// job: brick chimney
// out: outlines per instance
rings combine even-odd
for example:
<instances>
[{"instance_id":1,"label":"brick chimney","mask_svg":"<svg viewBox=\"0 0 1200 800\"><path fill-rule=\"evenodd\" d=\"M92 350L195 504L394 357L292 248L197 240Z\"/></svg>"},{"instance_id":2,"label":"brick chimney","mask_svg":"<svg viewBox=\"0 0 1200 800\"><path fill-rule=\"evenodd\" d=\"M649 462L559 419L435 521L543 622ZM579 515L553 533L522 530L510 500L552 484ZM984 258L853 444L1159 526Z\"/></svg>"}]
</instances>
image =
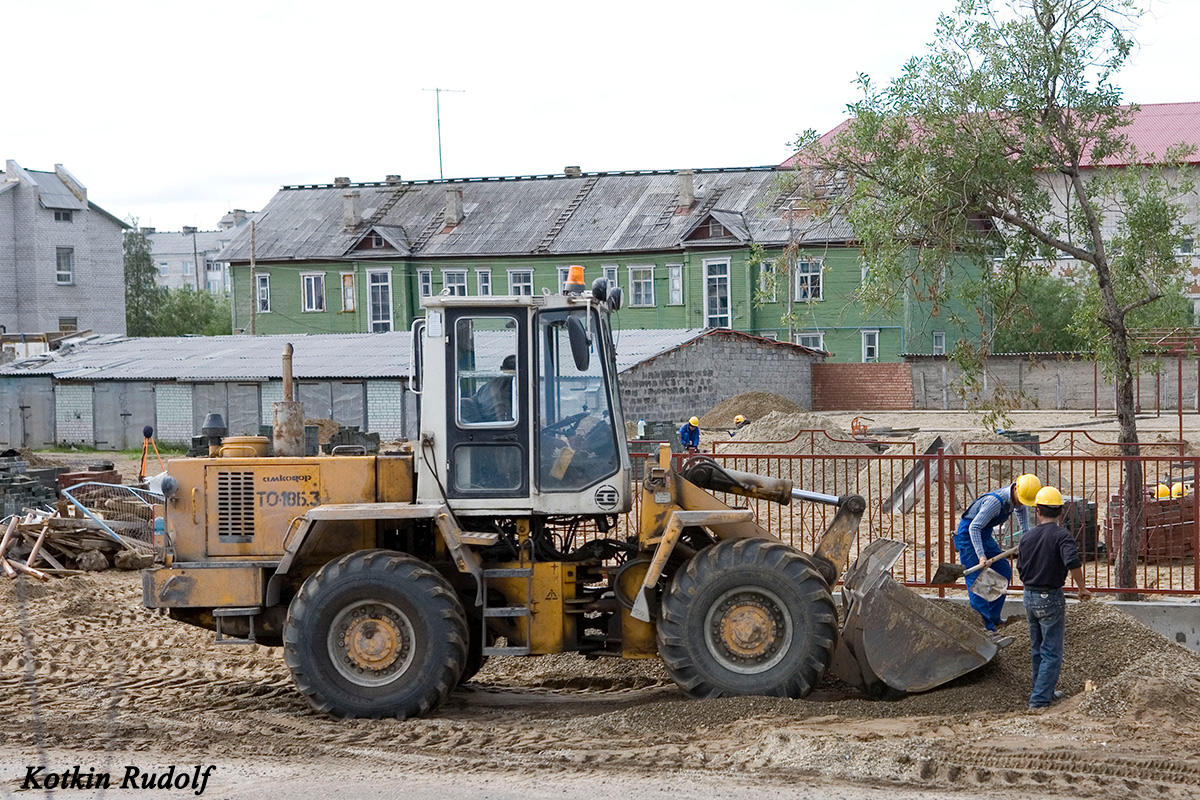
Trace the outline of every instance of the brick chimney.
<instances>
[{"instance_id":1,"label":"brick chimney","mask_svg":"<svg viewBox=\"0 0 1200 800\"><path fill-rule=\"evenodd\" d=\"M580 166L565 166L564 171L567 178L576 178L581 177L582 173Z\"/></svg>"},{"instance_id":2,"label":"brick chimney","mask_svg":"<svg viewBox=\"0 0 1200 800\"><path fill-rule=\"evenodd\" d=\"M444 218L444 224L447 226L454 226L460 223L464 219L463 204L463 195L461 190L453 187L446 187L446 202Z\"/></svg>"},{"instance_id":3,"label":"brick chimney","mask_svg":"<svg viewBox=\"0 0 1200 800\"><path fill-rule=\"evenodd\" d=\"M350 179L347 177L334 177L334 186L338 188L345 188L350 186Z\"/></svg>"},{"instance_id":4,"label":"brick chimney","mask_svg":"<svg viewBox=\"0 0 1200 800\"><path fill-rule=\"evenodd\" d=\"M389 186L397 186L402 183L402 179L401 175L395 174L391 175L386 175L386 184Z\"/></svg>"},{"instance_id":5,"label":"brick chimney","mask_svg":"<svg viewBox=\"0 0 1200 800\"><path fill-rule=\"evenodd\" d=\"M193 235L198 232L198 228L194 226L183 226L182 230L182 234L186 236L189 235Z\"/></svg>"},{"instance_id":6,"label":"brick chimney","mask_svg":"<svg viewBox=\"0 0 1200 800\"><path fill-rule=\"evenodd\" d=\"M360 207L360 192L357 190L347 192L343 193L343 223L344 229L349 230L354 228L359 224L361 216Z\"/></svg>"},{"instance_id":7,"label":"brick chimney","mask_svg":"<svg viewBox=\"0 0 1200 800\"><path fill-rule=\"evenodd\" d=\"M691 208L695 201L694 173L692 169L679 170L678 177L677 209L683 211Z\"/></svg>"},{"instance_id":8,"label":"brick chimney","mask_svg":"<svg viewBox=\"0 0 1200 800\"><path fill-rule=\"evenodd\" d=\"M233 221L235 227L246 219L247 215L246 211L242 209L235 209L232 211Z\"/></svg>"}]
</instances>

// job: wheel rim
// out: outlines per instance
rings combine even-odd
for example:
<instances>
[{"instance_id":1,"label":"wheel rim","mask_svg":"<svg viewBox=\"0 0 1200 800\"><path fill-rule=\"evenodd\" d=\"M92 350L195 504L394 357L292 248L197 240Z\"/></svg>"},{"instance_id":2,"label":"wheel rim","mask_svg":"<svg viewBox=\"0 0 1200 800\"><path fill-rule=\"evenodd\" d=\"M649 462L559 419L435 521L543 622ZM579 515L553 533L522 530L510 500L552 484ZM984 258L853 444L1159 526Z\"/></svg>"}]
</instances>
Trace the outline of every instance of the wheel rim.
<instances>
[{"instance_id":1,"label":"wheel rim","mask_svg":"<svg viewBox=\"0 0 1200 800\"><path fill-rule=\"evenodd\" d=\"M711 656L726 669L743 674L755 674L769 670L782 660L790 648L793 632L791 616L781 598L770 590L760 587L739 587L725 592L710 607L705 619L705 643Z\"/></svg>"},{"instance_id":2,"label":"wheel rim","mask_svg":"<svg viewBox=\"0 0 1200 800\"><path fill-rule=\"evenodd\" d=\"M378 686L390 683L406 671L413 661L415 633L409 617L392 604L375 601L361 601L345 608L335 618L328 633L328 648L331 661L340 675L353 683L363 686Z\"/></svg>"}]
</instances>

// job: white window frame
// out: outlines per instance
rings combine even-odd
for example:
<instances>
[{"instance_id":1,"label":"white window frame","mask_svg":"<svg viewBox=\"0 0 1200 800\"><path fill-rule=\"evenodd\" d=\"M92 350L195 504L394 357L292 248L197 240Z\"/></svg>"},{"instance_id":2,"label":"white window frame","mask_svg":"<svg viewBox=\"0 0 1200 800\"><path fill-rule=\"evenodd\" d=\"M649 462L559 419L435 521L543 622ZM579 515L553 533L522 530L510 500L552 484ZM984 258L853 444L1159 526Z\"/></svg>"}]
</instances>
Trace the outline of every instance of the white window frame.
<instances>
[{"instance_id":1,"label":"white window frame","mask_svg":"<svg viewBox=\"0 0 1200 800\"><path fill-rule=\"evenodd\" d=\"M796 344L813 349L824 351L824 331L803 331L796 334ZM815 343L811 340L815 339Z\"/></svg>"},{"instance_id":2,"label":"white window frame","mask_svg":"<svg viewBox=\"0 0 1200 800\"><path fill-rule=\"evenodd\" d=\"M654 277L655 265L628 265L630 307L650 308L655 306ZM635 274L642 274L642 277L635 278ZM639 288L641 292L641 298L639 303Z\"/></svg>"},{"instance_id":3,"label":"white window frame","mask_svg":"<svg viewBox=\"0 0 1200 800\"><path fill-rule=\"evenodd\" d=\"M193 260L182 260L182 274L185 276L193 276L195 273L195 265Z\"/></svg>"},{"instance_id":4,"label":"white window frame","mask_svg":"<svg viewBox=\"0 0 1200 800\"><path fill-rule=\"evenodd\" d=\"M352 313L356 311L357 304L356 283L356 275L352 272L340 272L339 277L342 311L344 313Z\"/></svg>"},{"instance_id":5,"label":"white window frame","mask_svg":"<svg viewBox=\"0 0 1200 800\"><path fill-rule=\"evenodd\" d=\"M570 266L557 265L558 285L558 294L564 294L566 283L569 278Z\"/></svg>"},{"instance_id":6,"label":"white window frame","mask_svg":"<svg viewBox=\"0 0 1200 800\"><path fill-rule=\"evenodd\" d=\"M765 259L759 265L759 292L762 302L778 302L778 280L777 259Z\"/></svg>"},{"instance_id":7,"label":"white window frame","mask_svg":"<svg viewBox=\"0 0 1200 800\"><path fill-rule=\"evenodd\" d=\"M619 274L619 265L601 265L602 275L608 282L610 288L620 286L618 278Z\"/></svg>"},{"instance_id":8,"label":"white window frame","mask_svg":"<svg viewBox=\"0 0 1200 800\"><path fill-rule=\"evenodd\" d=\"M418 297L423 298L432 297L433 293L432 273L432 269L417 269L418 285Z\"/></svg>"},{"instance_id":9,"label":"white window frame","mask_svg":"<svg viewBox=\"0 0 1200 800\"><path fill-rule=\"evenodd\" d=\"M944 355L946 352L946 331L932 331L933 350L933 354L938 355Z\"/></svg>"},{"instance_id":10,"label":"white window frame","mask_svg":"<svg viewBox=\"0 0 1200 800\"><path fill-rule=\"evenodd\" d=\"M60 222L69 223L73 222L73 212L70 210L54 210L54 218L55 222Z\"/></svg>"},{"instance_id":11,"label":"white window frame","mask_svg":"<svg viewBox=\"0 0 1200 800\"><path fill-rule=\"evenodd\" d=\"M476 272L477 296L492 296L491 269L478 269Z\"/></svg>"},{"instance_id":12,"label":"white window frame","mask_svg":"<svg viewBox=\"0 0 1200 800\"><path fill-rule=\"evenodd\" d=\"M271 313L270 300L270 273L256 273L256 284L255 301L257 305L256 313Z\"/></svg>"},{"instance_id":13,"label":"white window frame","mask_svg":"<svg viewBox=\"0 0 1200 800\"><path fill-rule=\"evenodd\" d=\"M534 292L534 271L531 269L511 269L507 271L509 290L509 295L521 295L532 296ZM523 288L528 291L518 291Z\"/></svg>"},{"instance_id":14,"label":"white window frame","mask_svg":"<svg viewBox=\"0 0 1200 800\"><path fill-rule=\"evenodd\" d=\"M861 332L862 354L862 363L876 363L879 359L879 330L874 329L870 330L864 330Z\"/></svg>"},{"instance_id":15,"label":"white window frame","mask_svg":"<svg viewBox=\"0 0 1200 800\"><path fill-rule=\"evenodd\" d=\"M703 259L703 289L702 304L704 327L709 328L720 328L731 329L734 316L734 305L732 295L732 276L731 259L727 257ZM712 324L711 320L716 318L709 316L709 287L710 269L718 266L724 267L724 277L729 301L727 310L728 322L724 325L718 325Z\"/></svg>"},{"instance_id":16,"label":"white window frame","mask_svg":"<svg viewBox=\"0 0 1200 800\"><path fill-rule=\"evenodd\" d=\"M74 276L74 247L56 247L56 283L59 285L72 285L75 283Z\"/></svg>"},{"instance_id":17,"label":"white window frame","mask_svg":"<svg viewBox=\"0 0 1200 800\"><path fill-rule=\"evenodd\" d=\"M392 293L392 269L375 269L367 271L368 283L368 321L370 333L394 331L394 316L395 312ZM376 316L373 292L376 286L386 286L388 315L386 319ZM373 279L377 276L384 276L386 281L374 284Z\"/></svg>"},{"instance_id":18,"label":"white window frame","mask_svg":"<svg viewBox=\"0 0 1200 800\"><path fill-rule=\"evenodd\" d=\"M158 271L160 277L167 277L169 273L169 262L163 261L157 263Z\"/></svg>"},{"instance_id":19,"label":"white window frame","mask_svg":"<svg viewBox=\"0 0 1200 800\"><path fill-rule=\"evenodd\" d=\"M324 313L326 309L325 286L325 273L302 273L302 313ZM318 278L320 289L319 296L316 290ZM310 292L310 284L314 286Z\"/></svg>"},{"instance_id":20,"label":"white window frame","mask_svg":"<svg viewBox=\"0 0 1200 800\"><path fill-rule=\"evenodd\" d=\"M666 266L668 273L668 306L680 306L684 304L683 268L683 264L667 264Z\"/></svg>"},{"instance_id":21,"label":"white window frame","mask_svg":"<svg viewBox=\"0 0 1200 800\"><path fill-rule=\"evenodd\" d=\"M468 271L465 269L444 269L442 272L443 286L443 290L448 290L447 294L451 296L468 296L467 283L467 277Z\"/></svg>"},{"instance_id":22,"label":"white window frame","mask_svg":"<svg viewBox=\"0 0 1200 800\"><path fill-rule=\"evenodd\" d=\"M817 302L823 300L823 258L813 258L805 257L796 259L794 270L795 274L795 295L796 302ZM811 278L816 275L816 292L814 297L810 290L812 283ZM801 265L807 265L809 269L802 271Z\"/></svg>"}]
</instances>

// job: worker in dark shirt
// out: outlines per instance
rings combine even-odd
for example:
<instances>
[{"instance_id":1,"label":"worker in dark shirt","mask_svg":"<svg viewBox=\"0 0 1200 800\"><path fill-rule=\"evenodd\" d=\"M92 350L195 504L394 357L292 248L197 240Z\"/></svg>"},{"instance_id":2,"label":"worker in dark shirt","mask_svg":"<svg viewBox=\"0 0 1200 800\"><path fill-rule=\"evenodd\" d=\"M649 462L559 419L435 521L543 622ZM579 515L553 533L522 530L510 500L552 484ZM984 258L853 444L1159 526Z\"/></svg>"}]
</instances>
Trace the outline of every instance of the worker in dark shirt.
<instances>
[{"instance_id":1,"label":"worker in dark shirt","mask_svg":"<svg viewBox=\"0 0 1200 800\"><path fill-rule=\"evenodd\" d=\"M1033 683L1029 704L1030 709L1044 708L1063 696L1056 688L1063 661L1066 604L1063 589L1068 571L1078 587L1081 601L1093 596L1085 586L1080 555L1072 534L1058 523L1063 511L1063 498L1055 487L1044 487L1036 494L1035 527L1021 537L1017 566L1024 589L1023 600L1030 634Z\"/></svg>"},{"instance_id":2,"label":"worker in dark shirt","mask_svg":"<svg viewBox=\"0 0 1200 800\"><path fill-rule=\"evenodd\" d=\"M679 434L682 446L687 453L693 453L698 452L700 444L699 440L700 436L699 421L696 416L692 416L679 430Z\"/></svg>"}]
</instances>

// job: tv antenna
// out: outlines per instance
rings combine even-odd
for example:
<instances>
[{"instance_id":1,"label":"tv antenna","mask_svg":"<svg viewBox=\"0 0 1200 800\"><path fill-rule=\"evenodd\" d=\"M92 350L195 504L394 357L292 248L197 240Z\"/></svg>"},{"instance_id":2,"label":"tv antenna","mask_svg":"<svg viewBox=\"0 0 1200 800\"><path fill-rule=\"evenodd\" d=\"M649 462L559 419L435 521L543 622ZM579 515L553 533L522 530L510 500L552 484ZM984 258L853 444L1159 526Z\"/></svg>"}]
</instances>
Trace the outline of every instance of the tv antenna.
<instances>
[{"instance_id":1,"label":"tv antenna","mask_svg":"<svg viewBox=\"0 0 1200 800\"><path fill-rule=\"evenodd\" d=\"M434 92L437 112L437 128L438 140L439 162L439 178L444 180L444 174L442 160L442 148L440 118L440 94L445 92L460 93L465 93L466 90L460 90L440 88L424 89L422 91Z\"/></svg>"}]
</instances>

